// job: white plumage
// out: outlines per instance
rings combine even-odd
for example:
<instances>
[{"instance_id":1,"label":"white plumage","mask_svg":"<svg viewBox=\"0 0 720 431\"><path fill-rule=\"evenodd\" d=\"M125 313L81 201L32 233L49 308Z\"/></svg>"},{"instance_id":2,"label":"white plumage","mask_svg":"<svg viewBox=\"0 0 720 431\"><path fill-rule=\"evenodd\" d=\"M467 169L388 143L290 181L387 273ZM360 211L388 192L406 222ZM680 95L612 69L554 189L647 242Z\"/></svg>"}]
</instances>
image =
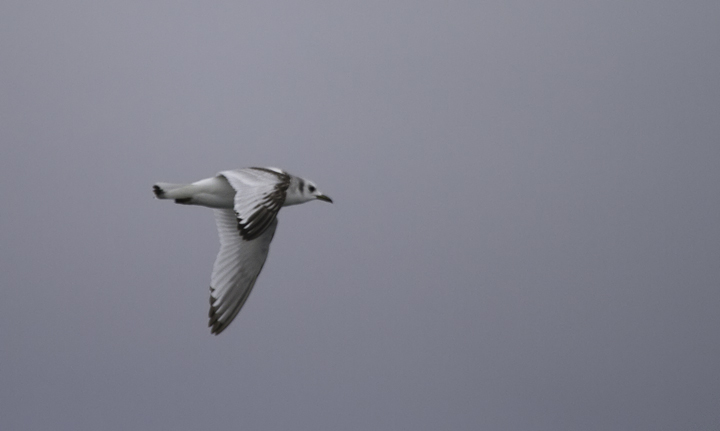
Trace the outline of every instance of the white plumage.
<instances>
[{"instance_id":1,"label":"white plumage","mask_svg":"<svg viewBox=\"0 0 720 431\"><path fill-rule=\"evenodd\" d=\"M213 268L210 287L210 298L209 325L213 334L219 334L229 325L245 303L265 262L277 225L277 214L281 207L317 199L333 203L331 199L318 190L313 182L289 174L277 168L260 168L254 167L220 172L217 176L186 185L165 183L158 183L153 186L154 195L160 199L172 199L181 204L206 206L214 209L221 246Z\"/></svg>"}]
</instances>

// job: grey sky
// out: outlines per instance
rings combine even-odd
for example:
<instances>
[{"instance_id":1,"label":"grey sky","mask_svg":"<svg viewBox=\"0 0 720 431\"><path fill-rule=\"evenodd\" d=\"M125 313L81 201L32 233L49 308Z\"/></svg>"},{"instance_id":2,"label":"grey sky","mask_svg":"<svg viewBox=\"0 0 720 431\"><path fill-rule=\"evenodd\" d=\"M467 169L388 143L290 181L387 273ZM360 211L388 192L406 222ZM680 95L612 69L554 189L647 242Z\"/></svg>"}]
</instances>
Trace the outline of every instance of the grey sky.
<instances>
[{"instance_id":1,"label":"grey sky","mask_svg":"<svg viewBox=\"0 0 720 431\"><path fill-rule=\"evenodd\" d=\"M0 193L0 430L159 430L232 429L255 430L706 430L720 427L720 25L720 2L692 1L291 2L186 1L38 2L6 0L0 6ZM153 181L195 181L222 170L255 165L278 166L315 181L336 203L284 208L266 267L242 312L222 336L212 337L206 325L208 285L218 243L211 211L152 200Z\"/></svg>"}]
</instances>

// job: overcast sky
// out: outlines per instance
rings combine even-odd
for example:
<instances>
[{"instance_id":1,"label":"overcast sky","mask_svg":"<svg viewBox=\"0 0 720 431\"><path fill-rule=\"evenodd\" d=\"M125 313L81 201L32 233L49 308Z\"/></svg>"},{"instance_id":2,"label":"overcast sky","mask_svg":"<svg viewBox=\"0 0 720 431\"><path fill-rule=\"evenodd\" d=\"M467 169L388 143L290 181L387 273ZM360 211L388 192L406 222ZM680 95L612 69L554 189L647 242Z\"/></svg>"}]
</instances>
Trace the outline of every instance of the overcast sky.
<instances>
[{"instance_id":1,"label":"overcast sky","mask_svg":"<svg viewBox=\"0 0 720 431\"><path fill-rule=\"evenodd\" d=\"M114 1L42 2L3 0L0 11L0 430L716 430L720 425L720 4L717 0L530 1ZM216 337L207 329L208 287L218 244L212 211L153 199L150 186L156 181L189 182L245 166L277 166L315 181L336 203L314 202L283 210L268 261L245 307L225 332Z\"/></svg>"}]
</instances>

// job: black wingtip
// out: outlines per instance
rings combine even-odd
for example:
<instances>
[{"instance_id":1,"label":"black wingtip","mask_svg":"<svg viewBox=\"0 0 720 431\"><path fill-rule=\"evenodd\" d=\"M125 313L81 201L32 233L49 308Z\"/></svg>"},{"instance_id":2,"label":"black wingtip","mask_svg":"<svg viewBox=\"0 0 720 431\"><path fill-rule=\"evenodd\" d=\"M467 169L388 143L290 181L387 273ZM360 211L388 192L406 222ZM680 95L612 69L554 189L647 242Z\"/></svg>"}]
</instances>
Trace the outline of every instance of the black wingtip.
<instances>
[{"instance_id":1,"label":"black wingtip","mask_svg":"<svg viewBox=\"0 0 720 431\"><path fill-rule=\"evenodd\" d=\"M228 326L218 321L213 321L212 318L208 325L211 329L211 334L215 335L216 336L220 334L220 333Z\"/></svg>"},{"instance_id":2,"label":"black wingtip","mask_svg":"<svg viewBox=\"0 0 720 431\"><path fill-rule=\"evenodd\" d=\"M210 285L210 292L211 294L209 298L210 305L209 314L208 312L209 321L208 325L211 329L211 334L216 336L220 334L224 330L227 325L224 325L220 322L218 320L220 316L217 313L218 308L213 305L214 299L212 295L215 289Z\"/></svg>"}]
</instances>

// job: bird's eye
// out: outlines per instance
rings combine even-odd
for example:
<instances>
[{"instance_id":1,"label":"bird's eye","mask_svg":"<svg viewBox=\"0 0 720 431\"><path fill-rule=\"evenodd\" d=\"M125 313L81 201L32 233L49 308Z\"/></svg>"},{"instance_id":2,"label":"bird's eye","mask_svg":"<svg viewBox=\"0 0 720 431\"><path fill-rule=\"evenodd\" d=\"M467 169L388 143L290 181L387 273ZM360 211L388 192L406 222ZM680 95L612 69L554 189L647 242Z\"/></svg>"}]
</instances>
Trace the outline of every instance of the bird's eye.
<instances>
[{"instance_id":1,"label":"bird's eye","mask_svg":"<svg viewBox=\"0 0 720 431\"><path fill-rule=\"evenodd\" d=\"M314 193L316 189L314 186L310 185L308 188L311 193Z\"/></svg>"}]
</instances>

